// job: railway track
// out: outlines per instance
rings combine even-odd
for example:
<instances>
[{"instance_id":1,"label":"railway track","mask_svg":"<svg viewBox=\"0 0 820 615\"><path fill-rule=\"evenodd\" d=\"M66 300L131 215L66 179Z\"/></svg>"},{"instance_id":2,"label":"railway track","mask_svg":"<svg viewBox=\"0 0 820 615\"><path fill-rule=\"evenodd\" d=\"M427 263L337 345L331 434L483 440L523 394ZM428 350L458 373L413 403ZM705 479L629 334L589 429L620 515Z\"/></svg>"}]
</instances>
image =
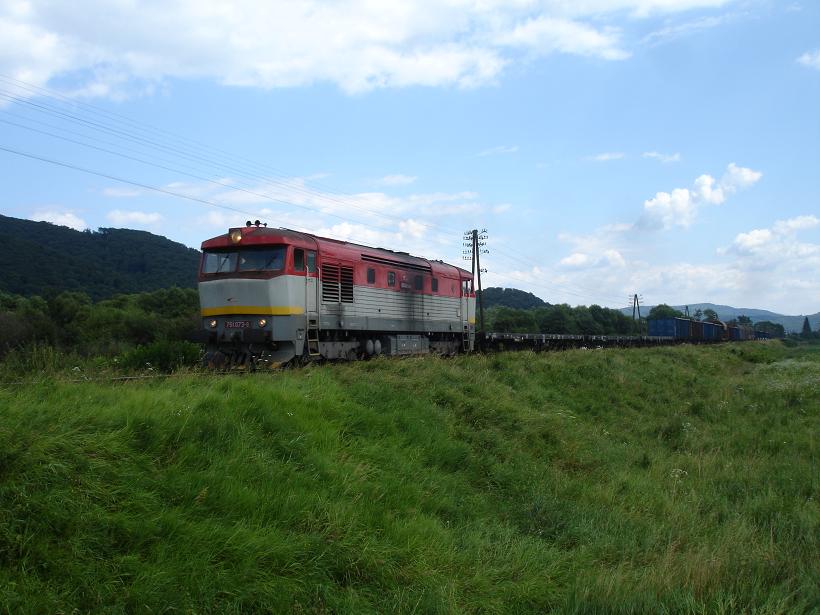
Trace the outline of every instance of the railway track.
<instances>
[{"instance_id":1,"label":"railway track","mask_svg":"<svg viewBox=\"0 0 820 615\"><path fill-rule=\"evenodd\" d=\"M576 348L632 348L678 344L683 341L668 337L646 336L606 336L559 334L531 334L490 332L483 335L479 334L476 340L477 352L482 353L529 350L537 352L558 351ZM69 378L45 379L52 382L69 383L122 383L187 377L240 376L263 371L281 371L303 366L287 364L265 369L255 369L235 368L224 370L210 370L113 376L85 376ZM11 388L31 382L30 380L0 382L0 388ZM327 361L321 360L314 363L319 364Z\"/></svg>"}]
</instances>

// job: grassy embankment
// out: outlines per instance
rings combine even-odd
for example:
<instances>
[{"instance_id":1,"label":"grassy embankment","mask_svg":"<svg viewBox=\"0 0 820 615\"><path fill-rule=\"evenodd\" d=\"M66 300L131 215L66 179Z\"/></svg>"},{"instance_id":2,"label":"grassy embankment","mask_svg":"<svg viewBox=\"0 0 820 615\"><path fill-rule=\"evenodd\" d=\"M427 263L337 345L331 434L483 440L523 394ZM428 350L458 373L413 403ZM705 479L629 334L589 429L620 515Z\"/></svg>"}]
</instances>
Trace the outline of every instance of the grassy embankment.
<instances>
[{"instance_id":1,"label":"grassy embankment","mask_svg":"<svg viewBox=\"0 0 820 615\"><path fill-rule=\"evenodd\" d=\"M819 608L817 431L820 400L820 346L789 349L774 343L596 351L375 361L233 378L186 376L172 380L122 384L29 383L0 393L0 612L142 611L331 613L588 612L762 613L811 612Z\"/></svg>"}]
</instances>

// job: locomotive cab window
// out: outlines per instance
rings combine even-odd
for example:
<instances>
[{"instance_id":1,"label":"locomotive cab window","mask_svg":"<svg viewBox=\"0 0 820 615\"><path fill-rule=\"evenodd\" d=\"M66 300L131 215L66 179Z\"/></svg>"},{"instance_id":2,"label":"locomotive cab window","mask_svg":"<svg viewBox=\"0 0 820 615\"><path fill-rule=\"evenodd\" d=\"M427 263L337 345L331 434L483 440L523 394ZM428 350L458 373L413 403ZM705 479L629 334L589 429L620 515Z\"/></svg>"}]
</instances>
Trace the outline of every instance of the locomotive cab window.
<instances>
[{"instance_id":1,"label":"locomotive cab window","mask_svg":"<svg viewBox=\"0 0 820 615\"><path fill-rule=\"evenodd\" d=\"M368 268L367 271L367 283L370 284L375 284L376 278L376 272L374 268Z\"/></svg>"},{"instance_id":2,"label":"locomotive cab window","mask_svg":"<svg viewBox=\"0 0 820 615\"><path fill-rule=\"evenodd\" d=\"M423 290L423 277L420 275L416 275L414 281L414 286L415 290Z\"/></svg>"},{"instance_id":3,"label":"locomotive cab window","mask_svg":"<svg viewBox=\"0 0 820 615\"><path fill-rule=\"evenodd\" d=\"M277 271L284 268L286 249L285 245L270 247L252 248L240 250L238 271Z\"/></svg>"},{"instance_id":4,"label":"locomotive cab window","mask_svg":"<svg viewBox=\"0 0 820 615\"><path fill-rule=\"evenodd\" d=\"M297 271L305 271L305 254L303 249L294 249L294 269Z\"/></svg>"},{"instance_id":5,"label":"locomotive cab window","mask_svg":"<svg viewBox=\"0 0 820 615\"><path fill-rule=\"evenodd\" d=\"M434 278L431 280L432 286L432 292L438 292L438 279Z\"/></svg>"},{"instance_id":6,"label":"locomotive cab window","mask_svg":"<svg viewBox=\"0 0 820 615\"><path fill-rule=\"evenodd\" d=\"M237 252L204 252L203 259L202 272L208 274L235 272L238 254Z\"/></svg>"},{"instance_id":7,"label":"locomotive cab window","mask_svg":"<svg viewBox=\"0 0 820 615\"><path fill-rule=\"evenodd\" d=\"M396 276L395 272L391 271L389 271L387 275L387 280L388 286L395 286L396 284Z\"/></svg>"},{"instance_id":8,"label":"locomotive cab window","mask_svg":"<svg viewBox=\"0 0 820 615\"><path fill-rule=\"evenodd\" d=\"M207 274L221 274L254 271L277 271L283 269L286 250L285 246L274 246L272 247L250 248L237 251L206 251L203 256L202 273Z\"/></svg>"},{"instance_id":9,"label":"locomotive cab window","mask_svg":"<svg viewBox=\"0 0 820 615\"><path fill-rule=\"evenodd\" d=\"M307 269L308 273L316 273L316 251L307 251Z\"/></svg>"}]
</instances>

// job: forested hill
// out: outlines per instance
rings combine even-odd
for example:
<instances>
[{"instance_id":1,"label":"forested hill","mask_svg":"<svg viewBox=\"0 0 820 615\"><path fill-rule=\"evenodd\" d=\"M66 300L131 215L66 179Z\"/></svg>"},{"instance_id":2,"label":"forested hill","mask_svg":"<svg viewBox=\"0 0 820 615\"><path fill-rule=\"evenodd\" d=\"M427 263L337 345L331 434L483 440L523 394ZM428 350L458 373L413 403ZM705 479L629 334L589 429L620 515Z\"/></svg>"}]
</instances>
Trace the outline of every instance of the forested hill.
<instances>
[{"instance_id":1,"label":"forested hill","mask_svg":"<svg viewBox=\"0 0 820 615\"><path fill-rule=\"evenodd\" d=\"M82 232L44 222L35 222L0 215L0 241L4 258L0 283L0 291L23 295L46 295L69 290L86 292L94 301L120 293L135 293L170 287L195 287L199 256L198 251L149 232L124 229L102 228L95 232L87 231Z\"/></svg>"},{"instance_id":2,"label":"forested hill","mask_svg":"<svg viewBox=\"0 0 820 615\"><path fill-rule=\"evenodd\" d=\"M482 294L483 303L485 308L489 308L495 306L502 306L517 309L530 309L547 306L548 304L538 297L528 292L512 288L491 287L483 289Z\"/></svg>"}]
</instances>

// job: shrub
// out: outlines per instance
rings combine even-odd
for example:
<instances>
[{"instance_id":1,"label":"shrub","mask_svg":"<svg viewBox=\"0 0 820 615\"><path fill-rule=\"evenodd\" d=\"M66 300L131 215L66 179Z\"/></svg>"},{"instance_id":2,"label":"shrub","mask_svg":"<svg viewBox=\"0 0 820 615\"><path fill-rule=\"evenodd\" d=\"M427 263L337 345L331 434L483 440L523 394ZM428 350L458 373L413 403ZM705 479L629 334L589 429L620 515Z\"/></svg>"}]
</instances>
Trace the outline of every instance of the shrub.
<instances>
[{"instance_id":1,"label":"shrub","mask_svg":"<svg viewBox=\"0 0 820 615\"><path fill-rule=\"evenodd\" d=\"M160 340L138 347L131 351L124 354L122 358L122 364L124 368L134 370L150 368L165 372L171 372L180 367L196 365L200 357L200 345L185 341Z\"/></svg>"}]
</instances>

